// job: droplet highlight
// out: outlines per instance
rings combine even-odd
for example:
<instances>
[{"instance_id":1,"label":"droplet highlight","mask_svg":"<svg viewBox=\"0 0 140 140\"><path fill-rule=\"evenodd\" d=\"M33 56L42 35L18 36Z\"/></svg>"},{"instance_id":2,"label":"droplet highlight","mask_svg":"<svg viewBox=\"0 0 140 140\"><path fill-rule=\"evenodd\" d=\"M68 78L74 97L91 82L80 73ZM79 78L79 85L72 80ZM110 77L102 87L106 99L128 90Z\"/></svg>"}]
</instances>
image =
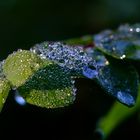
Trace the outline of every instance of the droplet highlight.
<instances>
[{"instance_id":1,"label":"droplet highlight","mask_svg":"<svg viewBox=\"0 0 140 140\"><path fill-rule=\"evenodd\" d=\"M19 95L15 95L15 101L20 105L24 106L26 103L26 102L23 97Z\"/></svg>"}]
</instances>

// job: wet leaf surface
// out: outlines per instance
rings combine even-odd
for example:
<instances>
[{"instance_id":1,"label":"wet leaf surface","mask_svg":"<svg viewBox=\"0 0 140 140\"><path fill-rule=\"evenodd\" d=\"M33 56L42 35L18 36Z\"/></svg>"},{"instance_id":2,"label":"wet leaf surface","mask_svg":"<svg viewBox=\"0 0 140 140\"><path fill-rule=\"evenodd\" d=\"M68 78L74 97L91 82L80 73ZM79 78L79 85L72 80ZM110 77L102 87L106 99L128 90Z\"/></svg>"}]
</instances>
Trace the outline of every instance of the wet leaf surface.
<instances>
[{"instance_id":1,"label":"wet leaf surface","mask_svg":"<svg viewBox=\"0 0 140 140\"><path fill-rule=\"evenodd\" d=\"M0 112L1 112L5 102L6 102L7 97L9 92L11 88L10 89L10 85L8 81L9 80L4 79L6 78L1 78L0 76Z\"/></svg>"},{"instance_id":2,"label":"wet leaf surface","mask_svg":"<svg viewBox=\"0 0 140 140\"><path fill-rule=\"evenodd\" d=\"M68 72L59 66L53 63L49 63L46 67L38 71L22 86L18 88L19 93L21 94L28 103L42 107L51 108L55 108L67 106L70 104L72 104L75 99L75 94L74 81L71 77L69 72Z\"/></svg>"},{"instance_id":3,"label":"wet leaf surface","mask_svg":"<svg viewBox=\"0 0 140 140\"><path fill-rule=\"evenodd\" d=\"M96 49L92 48L85 48L87 49L79 48L72 48L59 42L47 43L47 48L41 45L38 45L29 51L22 50L12 54L8 56L6 60L3 65L3 71L7 79L11 82L13 87L17 87L20 93L25 99L29 103L42 107L50 108L54 108L66 106L72 103L75 99L75 92L74 81L71 76L78 78L79 74L83 77L94 80L110 95L116 98L120 102L128 106L132 106L135 104L137 96L139 80L137 79L139 78L137 72L133 66L129 63L122 61L117 60L110 57L105 57L105 55ZM71 72L74 71L74 73Z\"/></svg>"},{"instance_id":4,"label":"wet leaf surface","mask_svg":"<svg viewBox=\"0 0 140 140\"><path fill-rule=\"evenodd\" d=\"M24 50L20 50L16 52L15 52L12 54L8 56L3 65L3 72L7 79L11 82L14 87L16 87L20 86L25 83L28 78L43 65L43 63L41 59L35 54L31 53L30 51Z\"/></svg>"},{"instance_id":5,"label":"wet leaf surface","mask_svg":"<svg viewBox=\"0 0 140 140\"><path fill-rule=\"evenodd\" d=\"M93 63L94 66L94 61L91 56L89 57L85 51L83 46L75 45L75 46L62 43L63 42L44 42L40 44L36 44L32 49L31 47L31 52L37 53L42 59L48 59L56 63L60 66L64 68L68 68L74 74L79 73L80 76L82 71L82 70L85 65L86 67L89 63Z\"/></svg>"},{"instance_id":6,"label":"wet leaf surface","mask_svg":"<svg viewBox=\"0 0 140 140\"><path fill-rule=\"evenodd\" d=\"M115 59L110 58L106 59L106 57L96 50L94 50L93 55L93 56L96 61L97 66L96 68L96 72L97 74L95 79L108 94L114 97L120 102L128 106L132 106L135 104L137 96L138 90L139 79L137 72L134 67L127 63L121 62Z\"/></svg>"},{"instance_id":7,"label":"wet leaf surface","mask_svg":"<svg viewBox=\"0 0 140 140\"><path fill-rule=\"evenodd\" d=\"M95 46L100 50L106 54L107 54L118 59L127 59L136 60L140 60L140 28L140 24L136 24L131 26L126 24L119 27L117 31L114 32L110 30L105 30L107 31L102 32L99 34L94 36L94 38Z\"/></svg>"}]
</instances>

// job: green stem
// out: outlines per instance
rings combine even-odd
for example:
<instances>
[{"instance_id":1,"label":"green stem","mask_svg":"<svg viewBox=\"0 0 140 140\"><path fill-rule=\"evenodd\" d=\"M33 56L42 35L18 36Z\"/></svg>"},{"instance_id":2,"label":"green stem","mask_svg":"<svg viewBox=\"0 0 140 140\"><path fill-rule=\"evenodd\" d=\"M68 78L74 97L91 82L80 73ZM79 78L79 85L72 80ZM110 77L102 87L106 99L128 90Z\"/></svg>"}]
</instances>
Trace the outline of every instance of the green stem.
<instances>
[{"instance_id":1,"label":"green stem","mask_svg":"<svg viewBox=\"0 0 140 140\"><path fill-rule=\"evenodd\" d=\"M131 108L129 108L125 106L118 102L115 102L113 106L109 111L99 122L97 127L97 131L98 129L102 130L102 131L104 135L104 139L107 139L113 130L118 126L125 120L132 116L140 107L140 96L138 96L137 102L135 106ZM140 92L140 85L139 87L139 94Z\"/></svg>"}]
</instances>

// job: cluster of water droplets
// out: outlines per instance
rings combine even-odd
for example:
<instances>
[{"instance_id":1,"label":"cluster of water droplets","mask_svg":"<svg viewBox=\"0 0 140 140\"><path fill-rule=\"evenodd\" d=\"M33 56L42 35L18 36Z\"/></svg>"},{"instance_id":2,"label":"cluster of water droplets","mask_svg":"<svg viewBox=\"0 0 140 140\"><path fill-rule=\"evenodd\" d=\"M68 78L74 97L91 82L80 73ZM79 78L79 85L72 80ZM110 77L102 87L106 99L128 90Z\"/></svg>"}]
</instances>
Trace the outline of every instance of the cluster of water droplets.
<instances>
[{"instance_id":1,"label":"cluster of water droplets","mask_svg":"<svg viewBox=\"0 0 140 140\"><path fill-rule=\"evenodd\" d=\"M130 24L124 24L126 25L121 25L118 29L118 31L124 34L126 34L124 35L128 37L139 36L140 34L140 24L128 25Z\"/></svg>"},{"instance_id":2,"label":"cluster of water droplets","mask_svg":"<svg viewBox=\"0 0 140 140\"><path fill-rule=\"evenodd\" d=\"M126 50L126 48L130 48L132 46L136 45L140 45L140 24L128 25L130 24L124 24L126 25L121 25L115 32L111 30L106 30L102 32L101 33L94 36L94 40L95 46L97 46L104 50L104 51L108 50L106 51L110 53L116 53L114 54L121 58L119 59L124 59L126 57L127 53L125 52Z\"/></svg>"},{"instance_id":3,"label":"cluster of water droplets","mask_svg":"<svg viewBox=\"0 0 140 140\"><path fill-rule=\"evenodd\" d=\"M4 77L3 68L2 69L4 62L5 61L0 61L0 78Z\"/></svg>"},{"instance_id":4,"label":"cluster of water droplets","mask_svg":"<svg viewBox=\"0 0 140 140\"><path fill-rule=\"evenodd\" d=\"M14 95L15 100L18 104L22 106L26 105L26 101L25 100L20 94L17 89L16 91L15 89L15 97Z\"/></svg>"},{"instance_id":5,"label":"cluster of water droplets","mask_svg":"<svg viewBox=\"0 0 140 140\"><path fill-rule=\"evenodd\" d=\"M138 37L140 37L140 24L128 25L130 24L127 24L123 25L119 26L119 27L115 32L111 30L106 30L102 32L101 33L94 36L95 45L96 43L98 47L98 44L102 45L99 43L108 43L114 40L118 41L116 40L121 39L119 40L125 39L130 39Z\"/></svg>"},{"instance_id":6,"label":"cluster of water droplets","mask_svg":"<svg viewBox=\"0 0 140 140\"><path fill-rule=\"evenodd\" d=\"M60 66L64 68L70 69L69 70L83 75L89 78L95 78L96 75L97 77L96 65L95 61L94 61L92 56L90 56L85 50L84 52L84 48L79 46L70 46L61 42L45 42L41 44L38 44L32 48L31 49L32 52L36 53L43 59L48 59L54 61Z\"/></svg>"}]
</instances>

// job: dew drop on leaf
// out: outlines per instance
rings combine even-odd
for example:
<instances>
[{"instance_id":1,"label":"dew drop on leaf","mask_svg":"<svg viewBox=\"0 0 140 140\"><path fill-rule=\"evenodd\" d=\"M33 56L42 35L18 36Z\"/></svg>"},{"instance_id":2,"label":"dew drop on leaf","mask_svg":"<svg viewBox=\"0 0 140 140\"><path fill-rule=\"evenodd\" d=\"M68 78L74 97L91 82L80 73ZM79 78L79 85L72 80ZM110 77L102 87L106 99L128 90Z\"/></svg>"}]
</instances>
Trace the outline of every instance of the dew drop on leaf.
<instances>
[{"instance_id":1,"label":"dew drop on leaf","mask_svg":"<svg viewBox=\"0 0 140 140\"><path fill-rule=\"evenodd\" d=\"M10 84L7 79L3 78L0 77L0 113L2 109L4 105L4 104L6 101L8 94L10 90Z\"/></svg>"},{"instance_id":2,"label":"dew drop on leaf","mask_svg":"<svg viewBox=\"0 0 140 140\"><path fill-rule=\"evenodd\" d=\"M125 55L123 55L119 58L122 59L123 59L127 56Z\"/></svg>"},{"instance_id":3,"label":"dew drop on leaf","mask_svg":"<svg viewBox=\"0 0 140 140\"><path fill-rule=\"evenodd\" d=\"M24 50L20 50L16 52L15 52L7 57L3 66L3 71L7 79L11 82L14 87L16 87L20 86L25 83L28 78L43 65L43 63L41 59L36 54L29 52L31 51Z\"/></svg>"},{"instance_id":4,"label":"dew drop on leaf","mask_svg":"<svg viewBox=\"0 0 140 140\"><path fill-rule=\"evenodd\" d=\"M99 73L95 70L94 70L87 66L84 66L83 69L83 75L88 78L91 79L97 78L96 77L98 74Z\"/></svg>"},{"instance_id":5,"label":"dew drop on leaf","mask_svg":"<svg viewBox=\"0 0 140 140\"><path fill-rule=\"evenodd\" d=\"M68 68L69 69L72 71L74 71L81 74L82 72L83 66L87 66L90 62L94 62L91 56L90 57L86 51L84 51L84 48L80 46L70 46L61 42L45 42L41 44L38 44L30 50L33 52L35 52L43 59L48 59L53 61L57 63L59 66Z\"/></svg>"},{"instance_id":6,"label":"dew drop on leaf","mask_svg":"<svg viewBox=\"0 0 140 140\"><path fill-rule=\"evenodd\" d=\"M120 59L127 59L136 60L140 60L140 28L140 24L129 25L127 24L125 25L121 25L117 30L113 32L113 31L108 32L108 30L94 36L94 40L96 48L97 48L104 53L115 58Z\"/></svg>"},{"instance_id":7,"label":"dew drop on leaf","mask_svg":"<svg viewBox=\"0 0 140 140\"><path fill-rule=\"evenodd\" d=\"M66 70L58 65L57 65L53 63L48 63L48 64L45 68L41 69L35 73L34 74L25 84L18 88L19 93L20 93L27 102L28 103L38 106L42 107L51 108L55 108L67 106L73 103L75 99L76 91L74 85L74 81L71 77L71 76L68 69L67 73Z\"/></svg>"},{"instance_id":8,"label":"dew drop on leaf","mask_svg":"<svg viewBox=\"0 0 140 140\"><path fill-rule=\"evenodd\" d=\"M133 106L135 103L134 97L129 94L129 93L118 91L117 95L117 99L121 102L128 105L129 106Z\"/></svg>"},{"instance_id":9,"label":"dew drop on leaf","mask_svg":"<svg viewBox=\"0 0 140 140\"><path fill-rule=\"evenodd\" d=\"M5 77L3 71L3 69L4 61L0 61L0 78Z\"/></svg>"},{"instance_id":10,"label":"dew drop on leaf","mask_svg":"<svg viewBox=\"0 0 140 140\"><path fill-rule=\"evenodd\" d=\"M19 94L17 90L15 90L15 97L14 97L16 102L20 105L24 106L26 103L25 99Z\"/></svg>"}]
</instances>

